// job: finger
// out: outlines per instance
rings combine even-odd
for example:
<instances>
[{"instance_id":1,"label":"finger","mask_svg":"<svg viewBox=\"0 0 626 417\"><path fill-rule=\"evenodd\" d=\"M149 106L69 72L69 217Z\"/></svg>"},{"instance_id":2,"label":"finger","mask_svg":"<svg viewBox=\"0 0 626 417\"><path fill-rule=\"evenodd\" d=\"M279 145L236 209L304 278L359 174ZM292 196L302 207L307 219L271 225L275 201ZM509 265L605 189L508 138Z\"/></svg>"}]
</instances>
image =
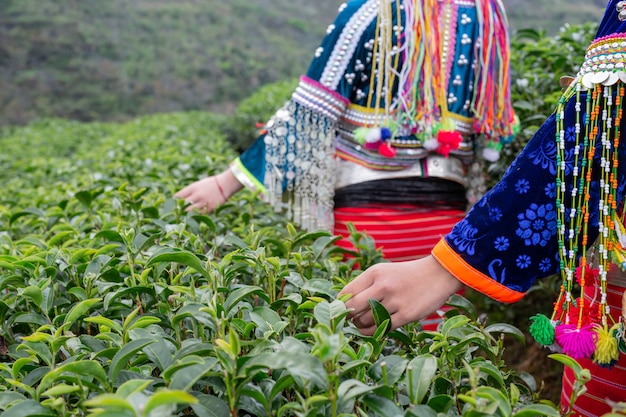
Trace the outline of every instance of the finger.
<instances>
[{"instance_id":1,"label":"finger","mask_svg":"<svg viewBox=\"0 0 626 417\"><path fill-rule=\"evenodd\" d=\"M198 210L198 204L200 203L195 203L192 201L188 199L186 202L190 204L185 208L186 213L187 212L190 212Z\"/></svg>"},{"instance_id":2,"label":"finger","mask_svg":"<svg viewBox=\"0 0 626 417\"><path fill-rule=\"evenodd\" d=\"M188 187L183 188L173 195L178 198L187 198L190 194L191 196L192 191L191 187L187 186Z\"/></svg>"},{"instance_id":3,"label":"finger","mask_svg":"<svg viewBox=\"0 0 626 417\"><path fill-rule=\"evenodd\" d=\"M348 317L353 318L367 311L371 310L369 303L369 298L375 298L369 289L355 295L351 298L345 302L346 308L351 310Z\"/></svg>"},{"instance_id":4,"label":"finger","mask_svg":"<svg viewBox=\"0 0 626 417\"><path fill-rule=\"evenodd\" d=\"M372 285L374 279L373 274L370 269L365 271L344 287L339 293L339 295L346 294L357 294L363 291Z\"/></svg>"},{"instance_id":5,"label":"finger","mask_svg":"<svg viewBox=\"0 0 626 417\"><path fill-rule=\"evenodd\" d=\"M377 328L377 326L375 325L363 326L359 326L357 325L358 330L364 335L367 336L371 336L376 332Z\"/></svg>"},{"instance_id":6,"label":"finger","mask_svg":"<svg viewBox=\"0 0 626 417\"><path fill-rule=\"evenodd\" d=\"M352 318L352 322L357 328L362 329L370 327L375 326L375 321L371 310L364 312L363 313Z\"/></svg>"}]
</instances>

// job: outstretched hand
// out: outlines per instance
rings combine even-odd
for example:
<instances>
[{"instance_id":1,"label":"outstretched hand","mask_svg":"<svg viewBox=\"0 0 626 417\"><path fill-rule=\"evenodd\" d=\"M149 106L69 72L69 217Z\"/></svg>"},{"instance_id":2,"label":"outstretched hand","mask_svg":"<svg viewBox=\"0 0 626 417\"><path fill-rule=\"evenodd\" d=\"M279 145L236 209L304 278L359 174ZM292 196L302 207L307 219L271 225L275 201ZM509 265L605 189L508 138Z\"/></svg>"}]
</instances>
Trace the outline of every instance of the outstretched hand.
<instances>
[{"instance_id":1,"label":"outstretched hand","mask_svg":"<svg viewBox=\"0 0 626 417\"><path fill-rule=\"evenodd\" d=\"M345 303L348 308L353 309L349 316L355 325L364 335L373 335L376 330L376 326L368 299L374 299L382 303L391 315L391 325L393 329L426 317L442 306L450 296L462 288L463 284L439 264L431 255L414 261L385 263L377 264L366 270L346 286L340 293L354 295Z\"/></svg>"},{"instance_id":2,"label":"outstretched hand","mask_svg":"<svg viewBox=\"0 0 626 417\"><path fill-rule=\"evenodd\" d=\"M196 181L177 192L174 196L185 200L189 205L186 209L186 211L198 210L204 212L210 213L218 207L223 204L235 193L243 187L229 169L219 174Z\"/></svg>"}]
</instances>

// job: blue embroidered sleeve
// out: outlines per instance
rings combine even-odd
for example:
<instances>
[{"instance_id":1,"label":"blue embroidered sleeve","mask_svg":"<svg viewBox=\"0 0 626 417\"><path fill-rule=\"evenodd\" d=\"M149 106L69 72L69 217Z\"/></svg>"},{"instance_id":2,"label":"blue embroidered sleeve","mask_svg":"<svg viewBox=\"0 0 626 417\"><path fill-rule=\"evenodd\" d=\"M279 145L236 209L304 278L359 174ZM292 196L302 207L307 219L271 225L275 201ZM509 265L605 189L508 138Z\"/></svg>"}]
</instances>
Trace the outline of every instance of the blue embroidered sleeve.
<instances>
[{"instance_id":1,"label":"blue embroidered sleeve","mask_svg":"<svg viewBox=\"0 0 626 417\"><path fill-rule=\"evenodd\" d=\"M508 169L501 180L478 202L444 239L446 248L442 251L441 244L433 253L443 265L465 283L489 295L493 288L506 288L512 293L525 293L536 279L555 274L560 271L558 228L560 227L557 210L562 210L564 218L577 210L571 208L570 196L557 208L557 188L559 143L563 143L561 169L565 174L567 188L562 195L571 196L575 166L581 166L584 148L576 144L576 128L574 120L585 120L585 113L575 114L576 100L572 99L566 103L562 117L566 122L561 131L557 132L556 125L557 114L551 115ZM601 149L603 145L598 138L593 165L593 175L590 182L589 225L588 245L592 245L598 234L599 180L597 172L602 171ZM625 169L620 157L616 201L623 201ZM446 258L455 258L456 266L448 267ZM507 301L514 301L515 296L511 297L495 297ZM624 154L624 144L620 142L619 151ZM581 101L585 100L585 94L581 94ZM564 135L564 140L560 142L560 135ZM626 127L622 120L621 129ZM584 133L585 124L581 123Z\"/></svg>"},{"instance_id":2,"label":"blue embroidered sleeve","mask_svg":"<svg viewBox=\"0 0 626 417\"><path fill-rule=\"evenodd\" d=\"M378 5L377 0L352 0L342 5L334 22L328 27L327 32L320 46L315 52L314 57L305 76L302 77L299 85L286 109L290 112L291 119L296 120L299 114L312 110L326 118L327 129L334 128L335 123L350 101L357 98L358 92L366 89L364 76L368 57L367 40L374 36ZM263 183L266 171L265 134L263 134L240 157L241 163L258 182ZM305 133L300 131L300 135Z\"/></svg>"}]
</instances>

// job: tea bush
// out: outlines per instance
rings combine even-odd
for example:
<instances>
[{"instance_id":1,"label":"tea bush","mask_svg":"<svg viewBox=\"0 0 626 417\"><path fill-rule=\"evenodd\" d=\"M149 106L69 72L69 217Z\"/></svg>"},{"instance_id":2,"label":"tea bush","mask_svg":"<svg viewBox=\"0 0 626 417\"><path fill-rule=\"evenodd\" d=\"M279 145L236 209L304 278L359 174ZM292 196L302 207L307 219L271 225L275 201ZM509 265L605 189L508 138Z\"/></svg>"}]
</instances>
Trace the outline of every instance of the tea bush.
<instances>
[{"instance_id":1,"label":"tea bush","mask_svg":"<svg viewBox=\"0 0 626 417\"><path fill-rule=\"evenodd\" d=\"M336 293L363 268L383 260L368 236L352 233L358 252L348 254L334 245L335 238L325 231L306 233L287 223L249 192L241 193L210 215L185 212L183 202L171 198L174 192L188 182L223 169L236 153L224 134L225 118L203 112L144 117L125 124L81 123L47 119L22 128L5 129L0 136L2 192L0 196L0 410L5 417L36 416L277 416L559 416L556 406L542 399L533 375L511 370L503 359L505 337L522 342L523 334L510 324L480 322L475 307L461 296L451 298L452 310L438 332L422 332L416 324L388 333L389 315L381 305L371 302L380 328L374 337L363 337L346 318L348 312Z\"/></svg>"},{"instance_id":2,"label":"tea bush","mask_svg":"<svg viewBox=\"0 0 626 417\"><path fill-rule=\"evenodd\" d=\"M356 262L363 268L381 259L368 236L352 236L361 250L346 262L329 232L303 233L285 222L249 193L243 193L210 216L185 212L183 203L170 197L181 184L225 166L234 154L219 130L221 120L207 113L150 116L125 124L82 124L53 119L6 131L0 140L3 190L0 200L0 355L0 408L4 416L155 416L178 415L218 416L349 415L527 415L534 413L557 414L553 407L540 403L532 376L510 371L502 361L503 333L521 337L518 329L502 324L478 325L473 307L462 298L454 301L460 307L438 332L419 332L414 325L385 335L385 311L376 305L381 327L375 337L362 337L346 319L346 307L336 296L340 287L357 273Z\"/></svg>"}]
</instances>

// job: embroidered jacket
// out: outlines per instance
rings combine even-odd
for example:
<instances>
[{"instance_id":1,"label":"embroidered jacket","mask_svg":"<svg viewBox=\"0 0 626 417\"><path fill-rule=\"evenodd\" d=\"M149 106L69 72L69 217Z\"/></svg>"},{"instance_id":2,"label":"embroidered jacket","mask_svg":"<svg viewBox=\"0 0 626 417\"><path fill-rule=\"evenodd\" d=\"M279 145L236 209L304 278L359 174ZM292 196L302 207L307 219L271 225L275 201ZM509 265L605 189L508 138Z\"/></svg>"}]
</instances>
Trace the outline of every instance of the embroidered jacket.
<instances>
[{"instance_id":1,"label":"embroidered jacket","mask_svg":"<svg viewBox=\"0 0 626 417\"><path fill-rule=\"evenodd\" d=\"M464 283L500 301L511 302L519 300L536 279L559 273L563 276L563 303L568 303L576 297L571 294L572 281L576 280L576 267L587 255L593 243L600 267L597 287L604 286L611 263L624 267L625 232L623 226L624 191L626 184L626 143L620 136L626 125L622 116L626 60L626 2L611 0L595 41L588 47L584 62L577 76L563 96L557 109L544 123L495 187L489 191L434 249L433 254L440 263Z\"/></svg>"}]
</instances>

